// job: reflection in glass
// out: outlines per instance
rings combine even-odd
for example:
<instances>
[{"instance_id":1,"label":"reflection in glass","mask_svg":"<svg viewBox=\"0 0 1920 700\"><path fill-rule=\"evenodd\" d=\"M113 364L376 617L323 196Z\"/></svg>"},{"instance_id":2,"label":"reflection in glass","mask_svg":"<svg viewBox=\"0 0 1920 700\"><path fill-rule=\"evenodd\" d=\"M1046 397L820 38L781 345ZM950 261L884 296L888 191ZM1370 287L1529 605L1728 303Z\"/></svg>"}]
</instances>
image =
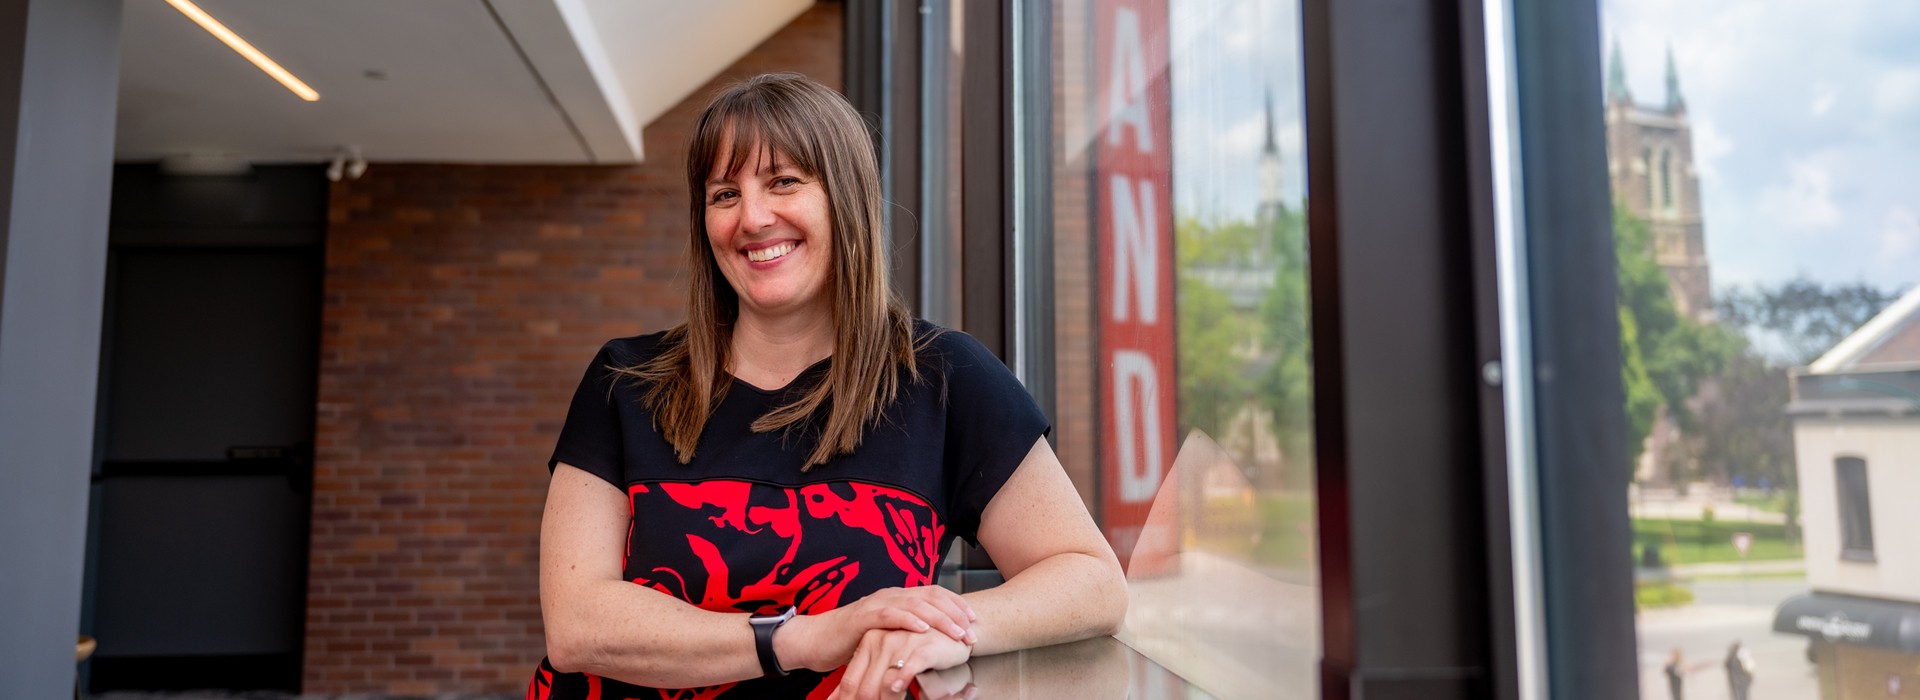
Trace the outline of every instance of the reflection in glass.
<instances>
[{"instance_id":1,"label":"reflection in glass","mask_svg":"<svg viewBox=\"0 0 1920 700\"><path fill-rule=\"evenodd\" d=\"M1314 499L1298 5L1288 2L1169 3L1162 0L1052 0L1050 125L1051 143L1052 318L1033 327L1054 329L1057 451L1127 565L1132 598L1123 642L1212 696L1227 698L1317 698L1319 604Z\"/></svg>"}]
</instances>

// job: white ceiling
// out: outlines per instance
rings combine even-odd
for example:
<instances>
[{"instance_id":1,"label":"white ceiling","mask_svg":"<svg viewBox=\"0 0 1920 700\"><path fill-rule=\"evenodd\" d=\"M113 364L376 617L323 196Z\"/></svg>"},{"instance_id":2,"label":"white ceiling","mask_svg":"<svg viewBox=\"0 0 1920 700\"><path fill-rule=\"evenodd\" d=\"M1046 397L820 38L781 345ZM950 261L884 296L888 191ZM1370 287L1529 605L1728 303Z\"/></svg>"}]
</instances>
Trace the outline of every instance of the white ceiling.
<instances>
[{"instance_id":1,"label":"white ceiling","mask_svg":"<svg viewBox=\"0 0 1920 700\"><path fill-rule=\"evenodd\" d=\"M236 157L256 162L311 162L329 159L340 147L357 147L369 162L620 163L641 160L640 129L805 10L812 0L287 0L196 0L198 5L321 93L318 103L301 100L161 0L125 0L116 158L127 161L187 155Z\"/></svg>"}]
</instances>

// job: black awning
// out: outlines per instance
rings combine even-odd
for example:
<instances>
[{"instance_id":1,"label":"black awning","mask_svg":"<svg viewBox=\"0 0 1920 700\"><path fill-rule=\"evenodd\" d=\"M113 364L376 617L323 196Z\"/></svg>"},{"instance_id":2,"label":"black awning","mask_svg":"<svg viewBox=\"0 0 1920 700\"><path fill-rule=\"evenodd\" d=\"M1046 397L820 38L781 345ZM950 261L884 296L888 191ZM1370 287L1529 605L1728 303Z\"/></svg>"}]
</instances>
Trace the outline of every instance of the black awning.
<instances>
[{"instance_id":1,"label":"black awning","mask_svg":"<svg viewBox=\"0 0 1920 700\"><path fill-rule=\"evenodd\" d=\"M1920 654L1920 603L1890 601L1817 593L1811 593L1792 597L1782 602L1776 612L1773 631L1804 635L1833 642L1876 647Z\"/></svg>"}]
</instances>

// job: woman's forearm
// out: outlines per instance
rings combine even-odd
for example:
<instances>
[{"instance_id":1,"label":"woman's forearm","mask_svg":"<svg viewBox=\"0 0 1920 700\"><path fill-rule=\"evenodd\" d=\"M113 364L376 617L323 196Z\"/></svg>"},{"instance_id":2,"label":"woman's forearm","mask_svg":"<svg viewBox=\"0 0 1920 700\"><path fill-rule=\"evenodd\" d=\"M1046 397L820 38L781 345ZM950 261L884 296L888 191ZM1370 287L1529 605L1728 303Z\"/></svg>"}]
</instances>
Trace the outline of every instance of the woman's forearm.
<instances>
[{"instance_id":1,"label":"woman's forearm","mask_svg":"<svg viewBox=\"0 0 1920 700\"><path fill-rule=\"evenodd\" d=\"M561 672L584 672L633 684L663 688L703 687L762 676L747 614L709 612L644 586L622 580L582 582L557 599L568 602L546 612L549 662Z\"/></svg>"},{"instance_id":2,"label":"woman's forearm","mask_svg":"<svg viewBox=\"0 0 1920 700\"><path fill-rule=\"evenodd\" d=\"M972 654L982 656L1067 642L1116 633L1124 620L1127 598L1125 579L1116 561L1086 553L1064 552L1042 559L997 587L964 595L981 617L975 624L977 640Z\"/></svg>"}]
</instances>

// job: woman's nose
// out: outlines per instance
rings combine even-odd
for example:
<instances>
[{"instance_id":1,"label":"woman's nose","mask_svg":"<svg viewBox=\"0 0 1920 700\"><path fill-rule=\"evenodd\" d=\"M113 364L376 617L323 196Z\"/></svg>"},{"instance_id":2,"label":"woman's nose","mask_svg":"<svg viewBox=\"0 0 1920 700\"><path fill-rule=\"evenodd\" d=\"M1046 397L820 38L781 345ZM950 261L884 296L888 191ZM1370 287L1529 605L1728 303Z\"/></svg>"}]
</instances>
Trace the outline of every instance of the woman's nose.
<instances>
[{"instance_id":1,"label":"woman's nose","mask_svg":"<svg viewBox=\"0 0 1920 700\"><path fill-rule=\"evenodd\" d=\"M777 218L773 211L772 203L769 197L763 193L743 193L741 197L742 215L741 224L744 231L753 232L761 230L773 225Z\"/></svg>"}]
</instances>

